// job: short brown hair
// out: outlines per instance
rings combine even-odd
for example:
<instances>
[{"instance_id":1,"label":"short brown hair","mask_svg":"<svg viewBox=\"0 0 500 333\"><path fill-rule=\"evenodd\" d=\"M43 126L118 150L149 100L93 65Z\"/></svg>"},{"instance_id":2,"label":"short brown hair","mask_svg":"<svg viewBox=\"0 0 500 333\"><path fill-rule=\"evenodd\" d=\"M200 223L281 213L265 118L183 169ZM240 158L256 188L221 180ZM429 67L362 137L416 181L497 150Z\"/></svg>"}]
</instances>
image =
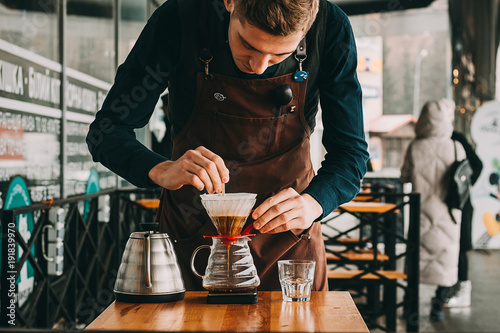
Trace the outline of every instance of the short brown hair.
<instances>
[{"instance_id":1,"label":"short brown hair","mask_svg":"<svg viewBox=\"0 0 500 333\"><path fill-rule=\"evenodd\" d=\"M314 22L319 6L319 0L234 0L234 16L243 22L246 22L264 31L276 36L286 36L301 31L307 32Z\"/></svg>"}]
</instances>

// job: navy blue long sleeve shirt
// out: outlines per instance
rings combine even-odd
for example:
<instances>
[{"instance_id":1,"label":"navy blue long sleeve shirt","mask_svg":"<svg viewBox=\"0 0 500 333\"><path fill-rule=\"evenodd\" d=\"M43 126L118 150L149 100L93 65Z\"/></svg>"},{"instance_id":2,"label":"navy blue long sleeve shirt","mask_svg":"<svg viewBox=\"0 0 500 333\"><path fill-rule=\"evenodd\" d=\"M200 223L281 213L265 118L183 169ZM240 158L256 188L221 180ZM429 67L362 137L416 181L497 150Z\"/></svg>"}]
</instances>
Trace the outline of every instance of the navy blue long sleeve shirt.
<instances>
[{"instance_id":1,"label":"navy blue long sleeve shirt","mask_svg":"<svg viewBox=\"0 0 500 333\"><path fill-rule=\"evenodd\" d=\"M124 63L118 69L114 83L94 121L90 126L87 142L94 161L100 162L114 172L139 187L155 187L148 176L149 171L156 165L167 159L144 146L135 138L134 129L143 127L148 123L160 94L166 89L170 75L175 72L179 59L181 39L181 31L176 0L169 0L156 11L149 20ZM323 209L323 217L329 214L341 204L352 199L359 192L360 182L366 171L367 147L364 135L361 90L356 74L357 60L356 48L351 26L346 15L334 4L328 2L328 8L324 47L320 67L320 77L318 81L324 131L322 141L327 153L317 174L303 193L308 193L318 201ZM242 78L250 79L271 77L277 66L270 66L262 75L240 73ZM314 131L317 110L310 110L304 114L308 123ZM182 125L173 128L174 137L182 129ZM189 119L188 114L182 118Z\"/></svg>"}]
</instances>

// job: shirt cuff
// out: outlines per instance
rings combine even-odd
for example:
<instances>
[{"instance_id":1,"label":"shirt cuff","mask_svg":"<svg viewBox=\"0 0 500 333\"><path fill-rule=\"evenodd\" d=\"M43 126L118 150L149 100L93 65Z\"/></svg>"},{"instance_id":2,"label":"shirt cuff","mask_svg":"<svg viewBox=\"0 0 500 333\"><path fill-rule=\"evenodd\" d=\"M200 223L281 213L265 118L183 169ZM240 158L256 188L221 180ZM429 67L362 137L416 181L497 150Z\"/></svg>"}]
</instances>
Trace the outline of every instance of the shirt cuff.
<instances>
[{"instance_id":1,"label":"shirt cuff","mask_svg":"<svg viewBox=\"0 0 500 333\"><path fill-rule=\"evenodd\" d=\"M128 178L134 181L130 181L135 185L139 187L146 188L158 188L159 186L150 179L148 175L151 169L158 164L168 160L168 159L163 156L158 154L151 151L149 151L136 158L135 158L130 169L134 174Z\"/></svg>"},{"instance_id":2,"label":"shirt cuff","mask_svg":"<svg viewBox=\"0 0 500 333\"><path fill-rule=\"evenodd\" d=\"M314 221L316 222L320 221L327 216L334 210L339 206L338 198L335 192L331 188L331 184L319 181L315 181L314 178L309 185L302 193L302 194L306 193L310 195L322 206L323 210L323 214Z\"/></svg>"}]
</instances>

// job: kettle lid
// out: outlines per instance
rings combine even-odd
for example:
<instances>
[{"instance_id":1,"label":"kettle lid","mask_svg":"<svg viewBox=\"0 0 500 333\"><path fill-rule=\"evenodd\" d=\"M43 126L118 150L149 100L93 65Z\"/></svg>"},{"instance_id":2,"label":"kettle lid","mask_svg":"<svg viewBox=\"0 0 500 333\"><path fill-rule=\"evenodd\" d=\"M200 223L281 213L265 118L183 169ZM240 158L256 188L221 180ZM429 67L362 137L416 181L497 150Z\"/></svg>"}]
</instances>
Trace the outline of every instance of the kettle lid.
<instances>
[{"instance_id":1,"label":"kettle lid","mask_svg":"<svg viewBox=\"0 0 500 333\"><path fill-rule=\"evenodd\" d=\"M169 238L168 234L164 233L152 233L148 231L143 231L141 232L135 232L131 233L130 238L133 239L144 239L146 236L147 235L152 239L167 239Z\"/></svg>"},{"instance_id":2,"label":"kettle lid","mask_svg":"<svg viewBox=\"0 0 500 333\"><path fill-rule=\"evenodd\" d=\"M158 238L169 238L168 234L164 233L157 233L156 231L160 223L156 222L141 222L140 225L141 227L144 231L133 232L130 237L131 238L138 239L142 239L146 237L147 234L149 237L157 239Z\"/></svg>"}]
</instances>

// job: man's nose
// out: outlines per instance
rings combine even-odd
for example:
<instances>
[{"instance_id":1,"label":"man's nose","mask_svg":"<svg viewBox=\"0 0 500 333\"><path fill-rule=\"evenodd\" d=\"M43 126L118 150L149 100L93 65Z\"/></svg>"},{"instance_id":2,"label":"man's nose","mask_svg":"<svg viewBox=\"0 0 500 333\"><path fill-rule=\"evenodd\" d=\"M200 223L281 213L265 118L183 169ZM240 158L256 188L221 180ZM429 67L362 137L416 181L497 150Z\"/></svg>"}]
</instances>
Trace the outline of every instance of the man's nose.
<instances>
[{"instance_id":1,"label":"man's nose","mask_svg":"<svg viewBox=\"0 0 500 333\"><path fill-rule=\"evenodd\" d=\"M260 54L256 54L250 58L249 64L252 70L255 74L262 74L267 68L269 64L270 59L271 55L265 55L258 53Z\"/></svg>"}]
</instances>

